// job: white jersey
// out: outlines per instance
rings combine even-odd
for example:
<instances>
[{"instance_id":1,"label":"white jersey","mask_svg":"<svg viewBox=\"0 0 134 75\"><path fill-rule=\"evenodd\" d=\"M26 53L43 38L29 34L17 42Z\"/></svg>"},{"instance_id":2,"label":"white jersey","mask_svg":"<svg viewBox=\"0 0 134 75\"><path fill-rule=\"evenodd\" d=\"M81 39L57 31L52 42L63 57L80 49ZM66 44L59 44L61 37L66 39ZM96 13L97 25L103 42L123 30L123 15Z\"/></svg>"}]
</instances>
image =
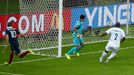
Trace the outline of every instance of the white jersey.
<instances>
[{"instance_id":1,"label":"white jersey","mask_svg":"<svg viewBox=\"0 0 134 75\"><path fill-rule=\"evenodd\" d=\"M114 46L119 47L120 47L120 42L123 37L125 37L125 34L123 30L119 28L115 27L109 29L105 32L108 34L111 34L111 36L109 40L109 43L112 43Z\"/></svg>"}]
</instances>

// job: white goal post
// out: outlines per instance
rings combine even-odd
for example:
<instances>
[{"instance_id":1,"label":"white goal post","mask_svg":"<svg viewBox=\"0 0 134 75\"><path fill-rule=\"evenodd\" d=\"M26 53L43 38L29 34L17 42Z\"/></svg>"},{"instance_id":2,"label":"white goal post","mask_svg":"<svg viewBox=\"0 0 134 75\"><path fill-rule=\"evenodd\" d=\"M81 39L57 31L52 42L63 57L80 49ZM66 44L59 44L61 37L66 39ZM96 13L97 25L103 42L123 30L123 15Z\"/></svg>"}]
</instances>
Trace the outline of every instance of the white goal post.
<instances>
[{"instance_id":1,"label":"white goal post","mask_svg":"<svg viewBox=\"0 0 134 75\"><path fill-rule=\"evenodd\" d=\"M63 20L63 14L62 16L63 12L62 14L63 10L63 0L59 0L59 34L58 39L59 37L58 42L59 40L58 45L58 57L61 57L62 55L62 29L63 25L62 27L63 22L62 24Z\"/></svg>"}]
</instances>

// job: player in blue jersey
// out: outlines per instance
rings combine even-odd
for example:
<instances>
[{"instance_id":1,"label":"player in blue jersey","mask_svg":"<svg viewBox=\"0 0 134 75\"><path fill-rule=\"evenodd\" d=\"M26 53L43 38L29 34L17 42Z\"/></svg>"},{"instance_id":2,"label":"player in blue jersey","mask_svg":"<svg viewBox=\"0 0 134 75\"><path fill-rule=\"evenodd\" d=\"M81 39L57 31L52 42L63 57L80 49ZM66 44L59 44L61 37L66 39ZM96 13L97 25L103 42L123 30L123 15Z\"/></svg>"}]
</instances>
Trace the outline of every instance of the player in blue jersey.
<instances>
[{"instance_id":1,"label":"player in blue jersey","mask_svg":"<svg viewBox=\"0 0 134 75\"><path fill-rule=\"evenodd\" d=\"M12 22L10 22L8 23L8 26L5 32L6 44L8 46L8 42L10 44L11 51L10 51L10 58L9 61L6 63L5 64L11 64L12 61L14 56L14 52L19 58L21 58L27 55L28 53L31 53L34 54L34 52L32 50L27 50L22 52L22 53L21 50L19 49L18 36L20 36L21 35L20 32L12 27ZM19 34L20 34L20 35ZM22 34L23 35L23 34Z\"/></svg>"},{"instance_id":2,"label":"player in blue jersey","mask_svg":"<svg viewBox=\"0 0 134 75\"><path fill-rule=\"evenodd\" d=\"M83 27L83 23L85 18L85 15L80 15L80 18L76 23L74 27L74 30L72 35L73 39L73 44L76 46L71 49L65 54L66 58L70 60L71 59L70 55L74 53L76 53L77 56L81 55L78 53L79 51L83 46L84 42L82 34Z\"/></svg>"}]
</instances>

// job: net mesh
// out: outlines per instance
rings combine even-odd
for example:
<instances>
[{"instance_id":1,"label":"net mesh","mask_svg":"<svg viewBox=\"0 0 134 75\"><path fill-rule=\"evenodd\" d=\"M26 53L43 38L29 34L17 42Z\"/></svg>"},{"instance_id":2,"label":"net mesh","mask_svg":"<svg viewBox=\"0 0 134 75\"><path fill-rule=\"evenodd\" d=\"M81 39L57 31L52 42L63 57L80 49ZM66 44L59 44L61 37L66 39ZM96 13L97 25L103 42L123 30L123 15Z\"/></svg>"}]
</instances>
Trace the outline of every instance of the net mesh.
<instances>
[{"instance_id":1,"label":"net mesh","mask_svg":"<svg viewBox=\"0 0 134 75\"><path fill-rule=\"evenodd\" d=\"M58 0L21 0L19 1L20 3L20 12L21 16L26 16L28 18L29 22L29 24L28 25L25 19L24 19L21 24L20 26L23 32L24 30L24 29L28 28L29 29L25 32L25 36L26 35L28 36L24 38L22 38L19 40L20 41L21 49L25 50L28 49L33 49L35 52L35 54L43 55L48 56L57 56L57 52L58 40L57 42L58 36L58 26L57 26L58 24L56 20L57 20L58 16L57 11L58 13L58 6L59 8ZM27 26L29 27L26 27Z\"/></svg>"},{"instance_id":2,"label":"net mesh","mask_svg":"<svg viewBox=\"0 0 134 75\"><path fill-rule=\"evenodd\" d=\"M63 23L62 32L63 30L62 37L62 47L72 45L72 36L73 28L75 24L75 22L79 20L79 15L81 14L85 14L86 16L86 19L84 25L83 34L85 42L86 43L102 42L108 39L108 36L104 37L105 38L100 38L99 35L109 28L113 26L114 26L115 22L118 21L118 18L114 18L117 19L112 21L110 17L109 19L109 14L105 14L106 15L108 15L108 17L106 21L104 16L105 11L112 12L112 14L111 15L115 17L116 16L118 15L118 10L120 6L125 5L126 5L127 1L123 0L63 0ZM20 4L20 12L23 17L24 15L28 17L30 25L28 30L25 34L29 37L22 38L19 40L21 43L21 49L25 49L24 50L29 48L34 50L37 53L35 54L53 56L57 56L58 52L58 34L59 22L58 24L59 19L58 15L59 5L59 0L19 0ZM129 24L129 32L128 36L133 37L134 37L134 33L133 28L134 30L134 25L130 23ZM125 32L126 30L126 25L125 27L126 22L124 22L121 27ZM24 20L21 25L22 27L26 28L26 24L25 20ZM92 21L91 20L93 11L96 12L96 13ZM41 25L40 27L38 26L43 24L44 26L44 27L42 31L38 31L38 29L41 30ZM37 19L37 22L42 24L37 24L35 19ZM106 8L109 8L104 11L104 8L108 7ZM42 18L44 18L43 23L41 23L42 21ZM115 16L114 13L114 12L117 12ZM113 7L117 8L115 9L115 11ZM102 13L101 15L97 13ZM90 18L89 16L88 18L89 15L86 14L90 14ZM110 21L110 23L112 22L112 24L109 24ZM41 19L41 22L38 22L40 21ZM34 18L33 16L34 14ZM33 22L34 20L34 24Z\"/></svg>"},{"instance_id":3,"label":"net mesh","mask_svg":"<svg viewBox=\"0 0 134 75\"><path fill-rule=\"evenodd\" d=\"M131 8L130 6L131 10L129 12L131 13L129 17L129 21L128 32L129 30L128 35L130 38L134 38L134 21L133 20L134 16L134 12L133 14L134 10L134 0L130 0L130 4ZM131 23L130 21L131 19Z\"/></svg>"}]
</instances>

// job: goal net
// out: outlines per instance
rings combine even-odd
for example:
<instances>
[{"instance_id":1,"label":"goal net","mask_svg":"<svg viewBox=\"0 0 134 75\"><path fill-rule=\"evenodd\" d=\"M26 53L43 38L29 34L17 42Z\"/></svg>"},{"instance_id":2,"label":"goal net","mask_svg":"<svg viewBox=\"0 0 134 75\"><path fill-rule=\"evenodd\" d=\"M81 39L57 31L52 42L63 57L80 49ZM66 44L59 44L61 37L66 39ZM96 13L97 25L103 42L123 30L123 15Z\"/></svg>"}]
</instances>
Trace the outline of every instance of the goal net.
<instances>
[{"instance_id":1,"label":"goal net","mask_svg":"<svg viewBox=\"0 0 134 75\"><path fill-rule=\"evenodd\" d=\"M20 7L21 21L19 25L19 30L26 35L28 36L20 39L20 44L21 49L25 50L28 49L33 49L34 51L37 55L54 56L60 56L62 52L61 51L61 47L69 46L72 45L72 36L73 28L75 24L75 22L79 20L79 15L83 13L86 17L83 28L83 34L85 42L86 43L90 43L106 41L108 37L101 38L100 39L99 34L103 33L105 30L113 26L118 21L120 22L122 26L121 26L126 32L128 37L134 37L134 30L133 32L134 27L133 22L134 24L134 14L131 12L134 12L134 6L133 2L129 1L128 2L123 0L19 0ZM63 6L59 7L60 5L59 6L60 2ZM63 12L58 12L61 11Z\"/></svg>"},{"instance_id":2,"label":"goal net","mask_svg":"<svg viewBox=\"0 0 134 75\"><path fill-rule=\"evenodd\" d=\"M58 56L58 37L59 29L58 31L59 26L58 21L59 1L60 0L19 0L20 8L21 20L19 28L20 32L24 33L27 37L23 38L22 38L19 40L21 49L25 50L28 49L32 49L35 53L36 55L51 56Z\"/></svg>"}]
</instances>

